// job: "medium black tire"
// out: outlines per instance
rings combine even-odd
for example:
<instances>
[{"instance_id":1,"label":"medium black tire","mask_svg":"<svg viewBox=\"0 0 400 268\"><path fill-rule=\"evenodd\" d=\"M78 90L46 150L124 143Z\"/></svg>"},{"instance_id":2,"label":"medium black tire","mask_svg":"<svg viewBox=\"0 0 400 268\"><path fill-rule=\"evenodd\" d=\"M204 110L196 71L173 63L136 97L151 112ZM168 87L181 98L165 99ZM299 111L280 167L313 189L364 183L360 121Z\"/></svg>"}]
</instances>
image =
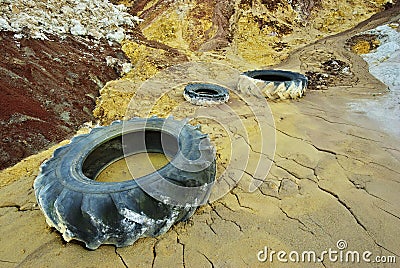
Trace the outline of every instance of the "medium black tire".
<instances>
[{"instance_id":1,"label":"medium black tire","mask_svg":"<svg viewBox=\"0 0 400 268\"><path fill-rule=\"evenodd\" d=\"M204 106L209 106L224 103L228 101L229 97L229 93L228 89L218 85L205 83L192 83L187 85L186 84L183 95L185 99L191 103L195 105Z\"/></svg>"},{"instance_id":2,"label":"medium black tire","mask_svg":"<svg viewBox=\"0 0 400 268\"><path fill-rule=\"evenodd\" d=\"M154 237L167 231L174 223L185 220L193 214L196 208L207 201L215 176L215 152L207 135L202 134L199 130L183 121L157 118L143 119L136 118L129 121L116 121L111 126L94 128L89 134L74 137L69 144L57 149L51 158L42 164L40 172L33 184L37 201L46 218L47 223L61 232L66 242L74 239L84 242L89 249L96 249L102 244L114 244L118 247L132 245L138 238L147 236ZM154 172L134 180L118 182L99 182L94 180L100 170L111 163L128 155L141 152L156 152L163 153L173 158L167 165ZM181 189L193 190L183 200L187 203L179 204L171 202L175 195L184 195ZM180 167L193 167L195 164L203 169L184 169ZM153 195L149 190L155 189L160 192ZM180 187L178 192L174 186ZM170 185L164 189L166 183Z\"/></svg>"},{"instance_id":3,"label":"medium black tire","mask_svg":"<svg viewBox=\"0 0 400 268\"><path fill-rule=\"evenodd\" d=\"M277 70L256 70L245 72L240 75L238 85L238 92L251 94L260 90L264 96L269 99L279 99L283 100L288 99L296 99L302 97L305 93L307 87L308 81L307 77L305 75L298 73L289 71Z\"/></svg>"}]
</instances>

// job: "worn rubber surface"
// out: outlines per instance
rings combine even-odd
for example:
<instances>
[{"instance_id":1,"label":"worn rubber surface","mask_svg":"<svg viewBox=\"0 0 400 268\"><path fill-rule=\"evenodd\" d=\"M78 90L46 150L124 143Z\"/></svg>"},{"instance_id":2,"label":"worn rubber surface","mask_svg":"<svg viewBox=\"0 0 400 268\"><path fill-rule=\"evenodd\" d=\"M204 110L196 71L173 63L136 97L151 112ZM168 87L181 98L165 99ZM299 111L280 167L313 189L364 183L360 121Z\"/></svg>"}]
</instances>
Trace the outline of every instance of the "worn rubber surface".
<instances>
[{"instance_id":1,"label":"worn rubber surface","mask_svg":"<svg viewBox=\"0 0 400 268\"><path fill-rule=\"evenodd\" d=\"M229 100L229 93L228 89L218 85L205 83L192 83L185 86L184 92L183 94L185 99L191 103L197 105L203 106L207 106L219 104L224 103Z\"/></svg>"},{"instance_id":2,"label":"worn rubber surface","mask_svg":"<svg viewBox=\"0 0 400 268\"><path fill-rule=\"evenodd\" d=\"M58 148L50 159L43 163L39 174L33 184L37 201L46 218L47 223L61 232L66 242L74 239L84 242L89 249L95 249L102 244L114 244L119 247L133 244L138 238L148 236L155 237L165 232L175 223L186 219L192 215L197 207L208 199L209 193L215 177L215 153L208 136L203 134L196 128L183 121L157 118L143 119L136 118L129 121L116 121L111 126L95 128L88 134L75 137L68 145ZM142 152L154 152L163 153L173 159L167 165L154 172L134 180L119 182L98 182L94 180L98 173L107 165L126 156ZM180 204L169 202L176 195L185 195L185 203ZM165 199L154 198L149 189L157 189L161 192L154 197L161 196ZM157 182L162 182L161 186L168 183L170 188L157 187ZM197 190L187 193L185 189ZM203 168L183 168L195 166ZM170 185L181 187L176 189Z\"/></svg>"},{"instance_id":3,"label":"worn rubber surface","mask_svg":"<svg viewBox=\"0 0 400 268\"><path fill-rule=\"evenodd\" d=\"M296 99L302 97L306 91L308 80L306 76L302 74L290 71L274 70L255 70L246 72L240 75L238 85L238 91L247 94L253 94L256 92L261 91L264 96L269 99L279 99L283 100L288 99Z\"/></svg>"}]
</instances>

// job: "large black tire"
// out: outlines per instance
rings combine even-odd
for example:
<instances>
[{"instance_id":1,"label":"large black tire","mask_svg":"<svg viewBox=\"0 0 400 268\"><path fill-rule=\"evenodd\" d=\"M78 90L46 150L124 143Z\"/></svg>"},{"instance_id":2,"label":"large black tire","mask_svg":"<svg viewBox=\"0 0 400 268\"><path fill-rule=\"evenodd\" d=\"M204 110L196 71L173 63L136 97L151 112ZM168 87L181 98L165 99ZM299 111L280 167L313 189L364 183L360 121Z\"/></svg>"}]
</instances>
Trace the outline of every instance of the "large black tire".
<instances>
[{"instance_id":1,"label":"large black tire","mask_svg":"<svg viewBox=\"0 0 400 268\"><path fill-rule=\"evenodd\" d=\"M185 99L191 103L196 105L203 106L209 106L224 103L229 100L229 93L228 89L218 85L205 83L192 83L185 86L184 92L183 94Z\"/></svg>"},{"instance_id":2,"label":"large black tire","mask_svg":"<svg viewBox=\"0 0 400 268\"><path fill-rule=\"evenodd\" d=\"M205 203L209 196L210 189L215 179L215 152L207 135L202 134L199 130L183 121L157 118L143 119L138 118L128 121L116 121L111 126L95 128L88 134L75 137L68 145L58 148L50 159L43 163L39 174L33 184L37 201L46 218L47 223L61 232L66 242L74 239L84 242L89 249L96 249L102 244L114 244L119 247L133 244L138 238L148 236L154 237L166 232L175 223L186 219L192 215L198 206ZM163 153L173 158L168 164L155 172L133 180L118 182L99 182L94 180L100 170L111 163L126 156L141 152L156 152ZM184 197L176 200L176 194ZM170 201L177 200L184 203Z\"/></svg>"},{"instance_id":3,"label":"large black tire","mask_svg":"<svg viewBox=\"0 0 400 268\"><path fill-rule=\"evenodd\" d=\"M245 72L240 75L238 85L238 92L251 94L260 90L264 96L269 99L279 99L283 100L288 99L296 99L302 97L305 93L308 82L308 80L306 76L302 74L290 71L276 70L256 70Z\"/></svg>"}]
</instances>

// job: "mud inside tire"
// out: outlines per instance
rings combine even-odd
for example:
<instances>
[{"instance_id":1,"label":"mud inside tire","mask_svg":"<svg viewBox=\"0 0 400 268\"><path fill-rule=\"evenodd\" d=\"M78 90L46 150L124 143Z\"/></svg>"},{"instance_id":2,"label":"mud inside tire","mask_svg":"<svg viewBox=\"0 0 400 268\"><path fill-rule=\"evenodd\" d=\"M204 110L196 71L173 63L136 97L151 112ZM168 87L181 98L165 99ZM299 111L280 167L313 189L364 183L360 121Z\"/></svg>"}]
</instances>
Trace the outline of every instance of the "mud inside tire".
<instances>
[{"instance_id":1,"label":"mud inside tire","mask_svg":"<svg viewBox=\"0 0 400 268\"><path fill-rule=\"evenodd\" d=\"M69 144L56 150L51 158L42 164L40 172L33 184L37 201L49 225L57 229L66 241L74 239L84 242L87 248L96 249L102 244L113 244L119 247L130 245L141 237L149 236L154 237L166 232L175 223L189 218L200 205L207 201L215 176L215 152L207 135L202 134L199 130L183 121L159 118L141 119L137 118L129 121L116 121L111 126L95 128L88 134L74 137ZM143 152L155 152L162 153L172 158L168 164L156 171L134 180L118 182L98 182L94 180L99 172L110 164L126 156ZM176 195L180 195L181 199L176 199Z\"/></svg>"}]
</instances>

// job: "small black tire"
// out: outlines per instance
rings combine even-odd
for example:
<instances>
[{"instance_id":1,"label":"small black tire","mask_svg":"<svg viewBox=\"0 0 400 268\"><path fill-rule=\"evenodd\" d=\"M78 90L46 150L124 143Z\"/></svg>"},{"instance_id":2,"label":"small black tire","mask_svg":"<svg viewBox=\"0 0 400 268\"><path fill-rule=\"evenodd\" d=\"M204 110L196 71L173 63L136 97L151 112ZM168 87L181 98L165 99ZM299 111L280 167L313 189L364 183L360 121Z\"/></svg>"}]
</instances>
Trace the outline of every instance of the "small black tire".
<instances>
[{"instance_id":1,"label":"small black tire","mask_svg":"<svg viewBox=\"0 0 400 268\"><path fill-rule=\"evenodd\" d=\"M110 126L94 128L90 133L74 137L70 143L57 149L51 158L41 165L40 172L34 182L34 190L38 204L50 226L56 228L67 242L73 239L84 242L87 248L96 249L102 244L113 244L119 247L131 245L141 237L154 237L166 232L174 223L185 220L191 216L199 205L206 203L215 177L215 151L207 135L202 134L197 128L184 121L156 118L142 119L136 118L128 121L116 121ZM160 169L137 179L119 182L99 182L94 179L100 170L111 163L128 155L144 151L169 154L172 159L169 163ZM178 194L183 196L184 192L156 187L164 199L156 198L146 191L146 187L157 185L159 181L190 189L198 189L185 199L189 203L179 204L168 202ZM184 170L180 167L190 166L192 162L203 167L201 170ZM130 138L129 144L124 143L123 138ZM137 141L143 138L143 143ZM164 148L166 142L168 148ZM161 140L165 138L165 143Z\"/></svg>"},{"instance_id":2,"label":"small black tire","mask_svg":"<svg viewBox=\"0 0 400 268\"><path fill-rule=\"evenodd\" d=\"M289 71L277 70L255 70L242 73L239 78L238 87L239 92L247 94L251 94L260 90L266 98L274 100L279 99L283 100L288 99L296 99L302 97L305 93L307 87L308 81L307 77L305 75L298 73Z\"/></svg>"},{"instance_id":3,"label":"small black tire","mask_svg":"<svg viewBox=\"0 0 400 268\"><path fill-rule=\"evenodd\" d=\"M229 90L224 87L218 85L205 83L191 83L185 86L183 95L186 100L195 105L204 106L209 106L224 103L228 101L229 97Z\"/></svg>"}]
</instances>

